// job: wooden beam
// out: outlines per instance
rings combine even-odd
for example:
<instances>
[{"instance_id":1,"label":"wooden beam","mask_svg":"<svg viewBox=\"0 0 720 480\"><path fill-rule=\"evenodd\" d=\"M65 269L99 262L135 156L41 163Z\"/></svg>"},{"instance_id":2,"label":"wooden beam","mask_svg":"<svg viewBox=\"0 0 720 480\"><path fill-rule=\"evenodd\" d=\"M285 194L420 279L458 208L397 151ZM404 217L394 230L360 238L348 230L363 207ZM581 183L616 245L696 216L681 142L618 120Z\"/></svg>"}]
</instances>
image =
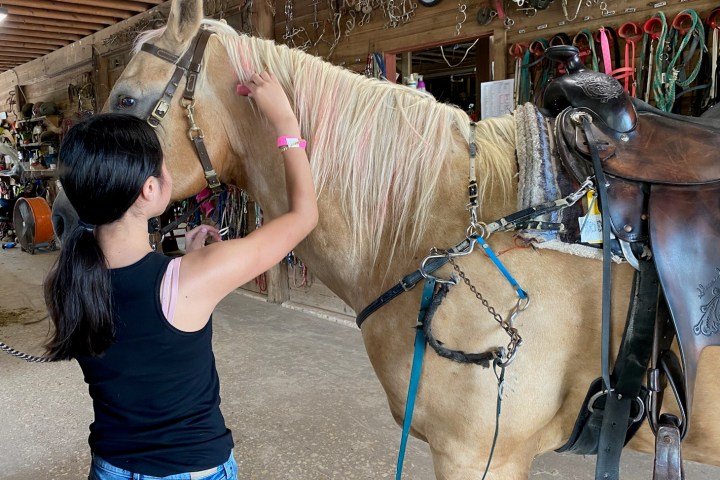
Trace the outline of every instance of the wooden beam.
<instances>
[{"instance_id":1,"label":"wooden beam","mask_svg":"<svg viewBox=\"0 0 720 480\"><path fill-rule=\"evenodd\" d=\"M51 31L42 31L23 29L14 29L6 28L4 25L0 27L0 34L16 35L20 36L35 37L49 39L68 40L66 41L73 42L82 39L82 36Z\"/></svg>"},{"instance_id":2,"label":"wooden beam","mask_svg":"<svg viewBox=\"0 0 720 480\"><path fill-rule=\"evenodd\" d=\"M16 22L2 22L0 25L0 33L5 32L10 33L9 30L30 29L35 32L65 33L83 37L90 35L95 32L93 30L76 28L69 26L48 26L44 24L35 24Z\"/></svg>"},{"instance_id":3,"label":"wooden beam","mask_svg":"<svg viewBox=\"0 0 720 480\"><path fill-rule=\"evenodd\" d=\"M60 27L58 28L73 30L69 33L78 33L88 36L106 27L102 24L94 24L86 23L79 25L74 21L29 17L15 16L12 23L24 25L28 28L41 28Z\"/></svg>"},{"instance_id":4,"label":"wooden beam","mask_svg":"<svg viewBox=\"0 0 720 480\"><path fill-rule=\"evenodd\" d=\"M96 15L102 17L108 17L118 19L127 19L134 15L126 11L114 9L94 7L79 5L74 2L69 2L49 0L32 0L31 4L34 10L39 9L49 11L71 12L79 14ZM19 6L28 6L28 0L3 0L3 5L8 6L12 5ZM40 12L41 16L45 12Z\"/></svg>"},{"instance_id":5,"label":"wooden beam","mask_svg":"<svg viewBox=\"0 0 720 480\"><path fill-rule=\"evenodd\" d=\"M43 10L13 6L7 7L9 13L7 17L16 20L14 16L41 18L47 18L63 20L67 20L73 22L99 24L103 27L116 23L116 20L112 18L92 15L83 15L75 13L70 13L55 11Z\"/></svg>"},{"instance_id":6,"label":"wooden beam","mask_svg":"<svg viewBox=\"0 0 720 480\"><path fill-rule=\"evenodd\" d=\"M129 0L135 3L148 4L159 5L165 2L167 0Z\"/></svg>"},{"instance_id":7,"label":"wooden beam","mask_svg":"<svg viewBox=\"0 0 720 480\"><path fill-rule=\"evenodd\" d=\"M23 51L24 50L9 51L4 48L0 54L0 58L8 57L27 58L35 58L40 57L45 55L47 53L38 53Z\"/></svg>"},{"instance_id":8,"label":"wooden beam","mask_svg":"<svg viewBox=\"0 0 720 480\"><path fill-rule=\"evenodd\" d=\"M23 53L31 55L38 55L42 56L54 51L54 47L44 47L37 45L36 47L26 48L17 48L5 47L2 49L2 53Z\"/></svg>"},{"instance_id":9,"label":"wooden beam","mask_svg":"<svg viewBox=\"0 0 720 480\"><path fill-rule=\"evenodd\" d=\"M35 57L18 57L8 56L4 55L0 55L0 63L5 64L21 64L26 63L35 59Z\"/></svg>"},{"instance_id":10,"label":"wooden beam","mask_svg":"<svg viewBox=\"0 0 720 480\"><path fill-rule=\"evenodd\" d=\"M1 43L15 47L24 46L28 46L32 44L51 45L61 47L71 43L65 41L48 39L48 40L4 34L0 34L0 43Z\"/></svg>"},{"instance_id":11,"label":"wooden beam","mask_svg":"<svg viewBox=\"0 0 720 480\"><path fill-rule=\"evenodd\" d=\"M98 7L112 8L141 13L153 7L148 7L132 1L110 0L73 0L72 3L79 5L93 6Z\"/></svg>"},{"instance_id":12,"label":"wooden beam","mask_svg":"<svg viewBox=\"0 0 720 480\"><path fill-rule=\"evenodd\" d=\"M20 67L19 66L31 61L35 59L33 58L29 58L31 59L24 60L21 58L14 58L10 59L0 58L0 62L5 62L1 64L11 67L10 68Z\"/></svg>"}]
</instances>

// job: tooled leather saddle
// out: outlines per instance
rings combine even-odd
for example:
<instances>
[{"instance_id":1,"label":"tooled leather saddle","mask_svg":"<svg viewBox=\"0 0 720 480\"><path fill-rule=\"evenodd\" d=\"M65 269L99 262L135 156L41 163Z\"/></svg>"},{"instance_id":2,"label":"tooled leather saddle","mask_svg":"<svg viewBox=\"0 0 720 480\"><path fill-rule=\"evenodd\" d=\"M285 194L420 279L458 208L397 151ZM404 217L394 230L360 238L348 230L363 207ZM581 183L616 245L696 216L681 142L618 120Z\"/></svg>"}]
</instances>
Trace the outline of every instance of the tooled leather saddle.
<instances>
[{"instance_id":1,"label":"tooled leather saddle","mask_svg":"<svg viewBox=\"0 0 720 480\"><path fill-rule=\"evenodd\" d=\"M616 369L620 362L644 364L649 373L642 391L649 390L645 404L651 426L664 440L658 441L655 478L683 478L681 456L663 450L665 443L680 442L688 430L698 363L704 347L720 345L720 188L720 120L686 117L663 112L627 95L619 83L610 76L585 69L574 47L559 46L548 49L545 54L550 59L563 62L568 74L554 80L545 89L543 111L555 119L556 146L565 167L579 183L594 176L606 225L619 242L628 261L641 272L651 269L656 277L646 281L645 290L657 298L644 299L647 308L653 310L652 327L627 324L623 343L625 347L635 330L649 332L650 340L638 337L634 340L642 354L630 353L634 360L617 358ZM569 443L562 449L579 453L598 453L597 478L618 478L618 468L606 465L600 467L604 433L599 433L598 445L583 449ZM681 418L660 414L663 386L670 383L681 412ZM682 366L671 350L670 345L675 335L681 352ZM597 394L585 399L592 413ZM575 440L583 437L576 423ZM615 385L605 385L605 393L612 392ZM650 285L658 280L660 285L659 292ZM598 433L601 429L602 418L596 426ZM632 365L637 372L644 365ZM630 438L622 434L623 444ZM667 428L673 430L668 438Z\"/></svg>"}]
</instances>

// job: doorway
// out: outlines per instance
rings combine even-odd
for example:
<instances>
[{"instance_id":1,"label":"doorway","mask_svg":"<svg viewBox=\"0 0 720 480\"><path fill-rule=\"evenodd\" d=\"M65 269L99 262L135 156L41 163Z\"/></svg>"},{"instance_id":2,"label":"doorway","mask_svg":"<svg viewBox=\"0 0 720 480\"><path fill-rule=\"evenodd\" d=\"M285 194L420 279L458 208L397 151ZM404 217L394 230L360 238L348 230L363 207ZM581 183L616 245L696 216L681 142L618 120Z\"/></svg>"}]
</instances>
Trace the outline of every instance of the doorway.
<instances>
[{"instance_id":1,"label":"doorway","mask_svg":"<svg viewBox=\"0 0 720 480\"><path fill-rule=\"evenodd\" d=\"M457 106L466 112L472 120L480 119L480 82L491 80L492 63L491 56L491 36L460 39L447 43L415 47L411 51L395 52L397 76L398 83L410 84L417 82L416 87L424 86L425 90L439 101Z\"/></svg>"}]
</instances>

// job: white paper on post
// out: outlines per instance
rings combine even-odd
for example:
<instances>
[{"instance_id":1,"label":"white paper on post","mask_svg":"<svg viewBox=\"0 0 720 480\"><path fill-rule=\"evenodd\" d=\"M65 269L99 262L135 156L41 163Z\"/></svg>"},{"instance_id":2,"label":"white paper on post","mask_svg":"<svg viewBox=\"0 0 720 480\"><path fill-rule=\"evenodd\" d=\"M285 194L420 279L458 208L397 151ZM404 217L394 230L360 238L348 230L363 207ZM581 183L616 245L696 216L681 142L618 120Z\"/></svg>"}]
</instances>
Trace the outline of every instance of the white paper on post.
<instances>
[{"instance_id":1,"label":"white paper on post","mask_svg":"<svg viewBox=\"0 0 720 480\"><path fill-rule=\"evenodd\" d=\"M501 116L510 113L514 110L514 79L511 79L486 82L481 83L481 119Z\"/></svg>"}]
</instances>

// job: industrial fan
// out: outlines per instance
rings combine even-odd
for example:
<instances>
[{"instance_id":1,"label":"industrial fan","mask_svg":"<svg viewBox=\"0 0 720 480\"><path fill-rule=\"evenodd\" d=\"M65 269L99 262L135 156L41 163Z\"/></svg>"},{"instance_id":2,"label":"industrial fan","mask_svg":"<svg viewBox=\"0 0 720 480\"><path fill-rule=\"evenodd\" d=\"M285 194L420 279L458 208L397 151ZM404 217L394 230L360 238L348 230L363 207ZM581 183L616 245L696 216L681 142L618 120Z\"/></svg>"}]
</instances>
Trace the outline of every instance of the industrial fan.
<instances>
[{"instance_id":1,"label":"industrial fan","mask_svg":"<svg viewBox=\"0 0 720 480\"><path fill-rule=\"evenodd\" d=\"M48 248L52 250L56 248L55 244L51 218L51 210L46 200L40 196L33 198L19 198L16 202L13 214L13 222L18 243L21 245L22 250L34 254L37 248Z\"/></svg>"}]
</instances>

